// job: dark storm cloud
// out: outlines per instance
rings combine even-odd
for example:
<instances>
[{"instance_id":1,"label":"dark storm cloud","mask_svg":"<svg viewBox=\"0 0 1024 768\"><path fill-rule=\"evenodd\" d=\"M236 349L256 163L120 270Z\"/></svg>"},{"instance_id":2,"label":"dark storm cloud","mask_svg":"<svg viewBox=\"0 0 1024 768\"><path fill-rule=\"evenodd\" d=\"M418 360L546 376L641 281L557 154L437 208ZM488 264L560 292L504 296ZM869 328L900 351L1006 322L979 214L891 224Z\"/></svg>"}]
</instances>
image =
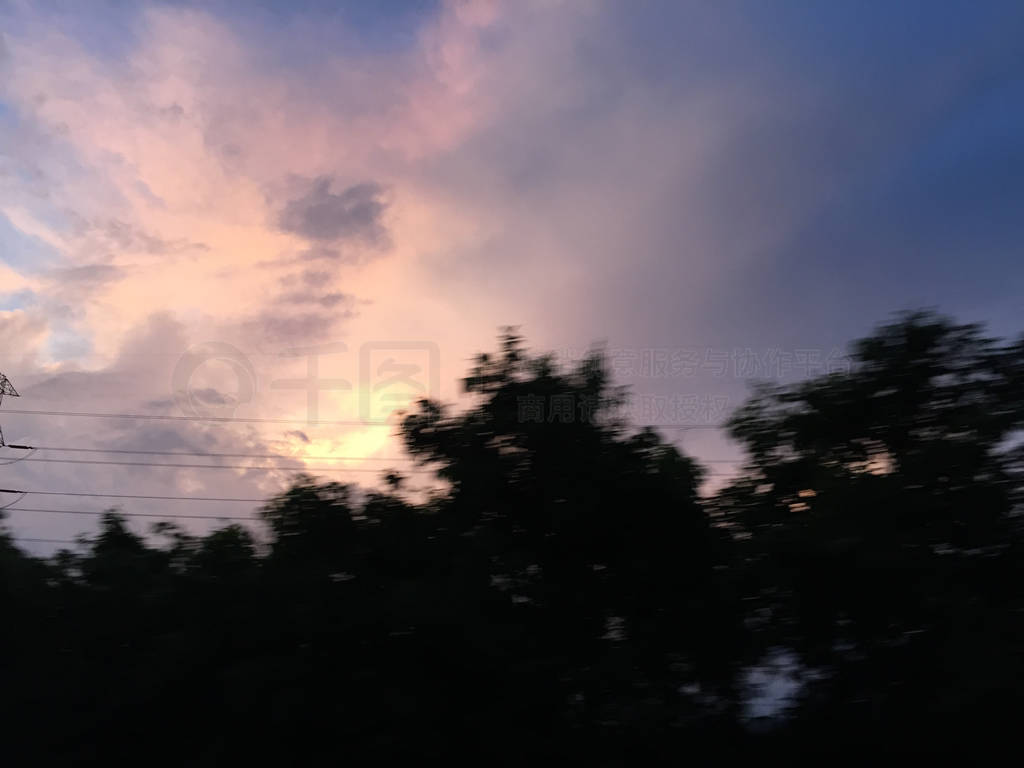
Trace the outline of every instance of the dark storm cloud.
<instances>
[{"instance_id":1,"label":"dark storm cloud","mask_svg":"<svg viewBox=\"0 0 1024 768\"><path fill-rule=\"evenodd\" d=\"M302 274L301 279L305 284L310 286L321 285L330 279L331 276L329 272L316 270L307 270Z\"/></svg>"},{"instance_id":2,"label":"dark storm cloud","mask_svg":"<svg viewBox=\"0 0 1024 768\"><path fill-rule=\"evenodd\" d=\"M331 176L321 176L303 184L305 191L285 204L278 217L278 224L282 230L296 234L318 243L332 243L340 241L359 241L377 248L386 247L390 240L383 218L388 206L382 185L372 182L364 182L333 192L334 180ZM329 258L327 253L315 248L319 257Z\"/></svg>"},{"instance_id":3,"label":"dark storm cloud","mask_svg":"<svg viewBox=\"0 0 1024 768\"><path fill-rule=\"evenodd\" d=\"M322 247L317 247L307 249L299 253L299 259L310 261L339 262L346 260L342 252L336 248Z\"/></svg>"},{"instance_id":4,"label":"dark storm cloud","mask_svg":"<svg viewBox=\"0 0 1024 768\"><path fill-rule=\"evenodd\" d=\"M278 300L282 303L293 304L310 304L329 309L345 304L352 304L355 300L353 295L340 292L321 293L314 290L297 290L281 295Z\"/></svg>"},{"instance_id":5,"label":"dark storm cloud","mask_svg":"<svg viewBox=\"0 0 1024 768\"><path fill-rule=\"evenodd\" d=\"M355 312L350 309L339 312L302 312L295 314L267 311L247 323L247 330L255 336L272 341L292 343L315 343L329 337L341 321L355 316Z\"/></svg>"},{"instance_id":6,"label":"dark storm cloud","mask_svg":"<svg viewBox=\"0 0 1024 768\"><path fill-rule=\"evenodd\" d=\"M351 307L356 304L356 297L352 294L331 289L332 272L319 270L306 270L299 274L290 274L283 277L280 281L285 290L275 298L275 303L284 306L298 306L317 307L325 309L334 309L342 306Z\"/></svg>"}]
</instances>

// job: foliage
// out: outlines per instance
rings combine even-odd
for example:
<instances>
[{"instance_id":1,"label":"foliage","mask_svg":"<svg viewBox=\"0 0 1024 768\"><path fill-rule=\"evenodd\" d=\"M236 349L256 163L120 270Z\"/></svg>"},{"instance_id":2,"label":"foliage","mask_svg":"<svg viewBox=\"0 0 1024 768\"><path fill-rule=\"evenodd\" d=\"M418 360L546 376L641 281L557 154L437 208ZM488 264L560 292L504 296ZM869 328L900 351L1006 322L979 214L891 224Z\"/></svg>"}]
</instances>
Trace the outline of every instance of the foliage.
<instances>
[{"instance_id":1,"label":"foliage","mask_svg":"<svg viewBox=\"0 0 1024 768\"><path fill-rule=\"evenodd\" d=\"M935 315L913 313L856 344L854 369L787 387L763 387L734 415L728 428L750 458L742 473L713 497L701 498L701 467L649 430L634 431L619 415L623 399L599 353L563 372L547 357L531 357L514 331L504 334L498 354L480 356L463 383L472 403L460 411L426 400L404 419L401 435L412 458L434 471L444 490L418 504L394 473L378 492L302 477L262 509L262 529L229 526L197 538L165 522L142 538L114 511L82 550L38 561L0 537L4 749L15 763L42 755L79 764L140 758L201 765L246 759L310 764L469 757L509 765L555 759L603 765L655 762L711 750L720 758L816 751L835 756L866 748L914 751L975 749L1007 738L1022 703L1017 681L1024 678L1024 564L1019 527L1024 344L1002 343ZM801 692L787 716L762 729L744 719L745 677L751 666L780 648L800 660ZM537 419L533 405L557 400L572 407Z\"/></svg>"}]
</instances>

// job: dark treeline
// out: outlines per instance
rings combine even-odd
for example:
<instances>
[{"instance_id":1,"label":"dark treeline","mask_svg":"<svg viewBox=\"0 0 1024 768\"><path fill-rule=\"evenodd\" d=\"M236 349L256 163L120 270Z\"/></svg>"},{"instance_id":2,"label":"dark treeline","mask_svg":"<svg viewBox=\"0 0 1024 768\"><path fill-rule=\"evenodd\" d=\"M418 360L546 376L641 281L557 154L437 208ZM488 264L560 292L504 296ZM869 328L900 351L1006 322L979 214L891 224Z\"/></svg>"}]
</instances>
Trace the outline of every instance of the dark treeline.
<instances>
[{"instance_id":1,"label":"dark treeline","mask_svg":"<svg viewBox=\"0 0 1024 768\"><path fill-rule=\"evenodd\" d=\"M87 546L44 561L24 555L9 538L0 538L1 753L10 765L59 759L71 764L137 762L217 766L238 760L322 766L470 757L493 764L627 765L697 758L843 757L887 751L971 754L1013 741L1024 695L1024 565L1019 517L1024 454L1016 441L1024 418L1024 343L1005 343L932 314L903 316L855 345L852 369L788 387L761 387L731 419L728 429L750 458L734 480L712 497L701 498L702 468L652 431L636 431L619 416L624 393L613 386L599 353L569 371L529 354L511 333L495 355L481 355L464 382L474 405L460 412L426 401L404 419L402 434L411 456L437 473L439 492L416 502L397 475L377 493L305 477L264 507L260 531L233 525L198 538L166 523L142 539L113 511ZM770 721L750 719L748 671L780 657L803 686ZM572 402L573 419L525 418L524 402Z\"/></svg>"}]
</instances>

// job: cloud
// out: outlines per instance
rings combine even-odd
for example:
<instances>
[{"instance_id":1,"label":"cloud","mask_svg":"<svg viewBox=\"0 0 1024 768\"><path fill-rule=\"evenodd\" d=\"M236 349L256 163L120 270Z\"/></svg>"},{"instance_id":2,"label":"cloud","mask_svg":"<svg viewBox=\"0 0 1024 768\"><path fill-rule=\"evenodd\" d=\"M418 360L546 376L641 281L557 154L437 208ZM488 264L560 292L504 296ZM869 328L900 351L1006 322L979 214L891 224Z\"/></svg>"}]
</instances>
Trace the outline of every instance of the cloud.
<instances>
[{"instance_id":1,"label":"cloud","mask_svg":"<svg viewBox=\"0 0 1024 768\"><path fill-rule=\"evenodd\" d=\"M291 313L269 310L244 323L250 334L275 343L286 343L290 345L307 345L325 341L334 337L341 322L356 316L354 310L346 310L339 312L307 312Z\"/></svg>"},{"instance_id":2,"label":"cloud","mask_svg":"<svg viewBox=\"0 0 1024 768\"><path fill-rule=\"evenodd\" d=\"M320 286L324 284L330 279L331 275L329 272L322 270L316 270L308 269L303 272L301 276L303 283L309 286Z\"/></svg>"},{"instance_id":3,"label":"cloud","mask_svg":"<svg viewBox=\"0 0 1024 768\"><path fill-rule=\"evenodd\" d=\"M102 224L94 225L115 247L122 251L131 252L140 252L156 255L172 254L190 250L207 251L210 247L203 243L191 242L184 238L169 240L150 234L127 222L112 219Z\"/></svg>"},{"instance_id":4,"label":"cloud","mask_svg":"<svg viewBox=\"0 0 1024 768\"><path fill-rule=\"evenodd\" d=\"M77 273L77 292L50 286L52 311L74 319L74 333L89 341L76 362L90 367L110 363L127 331L161 308L193 318L195 329L213 339L244 327L257 335L267 326L279 337L351 316L337 311L333 318L281 318L279 309L264 322L249 322L284 302L345 310L349 294L370 297L380 277L360 270L369 263L404 262L419 244L407 222L428 221L430 188L417 189L415 165L454 148L476 123L472 80L464 77L474 66L488 18L464 3L425 14L407 48L383 51L329 47L312 58L305 39L325 46L351 35L337 18L298 13L292 23L313 35L289 36L254 19L243 31L234 20L196 9L150 3L123 10L116 27L126 32L114 56L91 36L104 21L20 5L1 12L8 53L0 94L3 110L17 119L0 120L0 140L11 150L0 157L0 208L14 212L16 235L33 239L18 263L21 278L38 268L43 246L53 252L46 267L64 271L100 263L110 267L102 281L99 271ZM315 293L301 296L280 284L281 276L304 262L318 275ZM303 124L303 141L295 141L296 125Z\"/></svg>"},{"instance_id":5,"label":"cloud","mask_svg":"<svg viewBox=\"0 0 1024 768\"><path fill-rule=\"evenodd\" d=\"M237 399L230 394L222 392L213 388L198 388L190 391L191 396L200 402L207 405L236 405Z\"/></svg>"},{"instance_id":6,"label":"cloud","mask_svg":"<svg viewBox=\"0 0 1024 768\"><path fill-rule=\"evenodd\" d=\"M352 454L324 428L187 420L174 393L174 368L188 346L188 326L161 312L129 331L113 362L101 369L44 371L27 359L23 367L18 356L4 355L0 370L9 375L23 397L5 406L41 411L75 411L85 413L145 414L172 417L168 420L26 415L0 412L4 433L10 442L55 448L73 448L77 452L41 451L32 458L141 462L148 465L96 465L76 463L21 462L6 467L4 487L94 493L229 497L263 499L282 488L304 462L301 454ZM121 502L99 498L23 505L99 511L115 503L130 512L256 516L257 504L228 504L152 500ZM233 373L213 361L189 379L189 395L200 411L218 414L233 405ZM74 515L47 515L24 512L8 509L7 525L16 535L68 538L93 528L93 518ZM304 420L305 400L286 391L257 391L259 400L243 404L236 417L276 416ZM23 312L0 313L0 332L7 338L22 338L39 331L38 320ZM255 358L261 376L270 382L283 375L274 367L296 362L301 370L304 358ZM120 451L232 454L223 458L145 454L122 455ZM218 521L187 521L187 527L195 533L216 526ZM154 519L132 520L132 525L142 533ZM337 473L328 476L343 480L362 479L361 475ZM80 454L82 448L108 449L114 453ZM202 469L217 464L240 465L244 468ZM270 455L294 456L286 461L261 458ZM322 458L309 463L319 468L331 463Z\"/></svg>"},{"instance_id":7,"label":"cloud","mask_svg":"<svg viewBox=\"0 0 1024 768\"><path fill-rule=\"evenodd\" d=\"M209 341L229 342L248 353L264 379L302 377L305 361L255 357L264 343L279 348L345 339L354 357L362 341L432 341L441 347L443 397L456 398L464 361L493 342L494 329L513 322L540 348L563 349L603 338L614 348L833 348L903 301L998 307L1011 319L1018 315L1019 227L1013 217L1024 201L1021 156L1019 4L958 4L922 28L911 11L760 8L731 9L703 4L459 0L423 13L402 46L339 45L356 35L339 16L295 5L284 27L260 15L148 3L48 14L45 4L16 3L0 11L6 53L0 84L0 205L0 242L9 265L0 269L0 291L32 290L33 303L0 314L3 361L31 377L82 375L50 393L70 408L173 407L163 355ZM738 403L745 382L720 378L643 382L644 394L723 392ZM104 422L67 439L144 445L150 430ZM302 417L303 392L260 402L252 410ZM359 381L353 360L324 357L325 374ZM162 311L179 326L151 329L149 317ZM283 433L262 428L245 439L277 441ZM84 338L53 356L54 338ZM214 437L201 430L182 432L197 445ZM214 380L196 388L230 392ZM327 433L310 429L313 446Z\"/></svg>"},{"instance_id":8,"label":"cloud","mask_svg":"<svg viewBox=\"0 0 1024 768\"><path fill-rule=\"evenodd\" d=\"M282 230L299 235L309 240L323 243L350 242L361 242L378 249L387 247L391 239L383 221L388 207L383 186L374 182L362 182L332 193L336 181L327 175L298 183L306 189L299 196L288 201L278 215L278 225Z\"/></svg>"},{"instance_id":9,"label":"cloud","mask_svg":"<svg viewBox=\"0 0 1024 768\"><path fill-rule=\"evenodd\" d=\"M58 269L49 273L48 277L62 286L74 285L89 288L94 288L106 283L119 279L124 273L124 269L110 264L88 264L80 266Z\"/></svg>"},{"instance_id":10,"label":"cloud","mask_svg":"<svg viewBox=\"0 0 1024 768\"><path fill-rule=\"evenodd\" d=\"M50 332L50 323L48 319L36 305L25 309L0 310L0 337L3 341L2 371L11 377L16 372L20 373L34 370L40 365L42 349Z\"/></svg>"},{"instance_id":11,"label":"cloud","mask_svg":"<svg viewBox=\"0 0 1024 768\"><path fill-rule=\"evenodd\" d=\"M324 294L311 290L295 291L279 296L277 300L282 303L299 304L315 304L327 309L333 308L342 304L352 304L355 300L353 296L337 291Z\"/></svg>"},{"instance_id":12,"label":"cloud","mask_svg":"<svg viewBox=\"0 0 1024 768\"><path fill-rule=\"evenodd\" d=\"M32 287L33 282L13 269L0 262L0 290L4 293L12 293L18 291L27 290Z\"/></svg>"},{"instance_id":13,"label":"cloud","mask_svg":"<svg viewBox=\"0 0 1024 768\"><path fill-rule=\"evenodd\" d=\"M346 261L346 255L339 249L335 248L319 246L303 250L299 254L299 259L308 261L341 262Z\"/></svg>"}]
</instances>

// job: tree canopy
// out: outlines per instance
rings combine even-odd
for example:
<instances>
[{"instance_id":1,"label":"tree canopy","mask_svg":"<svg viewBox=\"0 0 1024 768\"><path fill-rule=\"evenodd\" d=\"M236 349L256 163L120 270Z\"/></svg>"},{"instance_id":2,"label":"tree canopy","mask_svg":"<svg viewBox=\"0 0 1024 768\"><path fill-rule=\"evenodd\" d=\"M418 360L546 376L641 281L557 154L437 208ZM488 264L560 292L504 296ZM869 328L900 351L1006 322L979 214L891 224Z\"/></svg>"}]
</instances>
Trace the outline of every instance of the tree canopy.
<instances>
[{"instance_id":1,"label":"tree canopy","mask_svg":"<svg viewBox=\"0 0 1024 768\"><path fill-rule=\"evenodd\" d=\"M437 491L417 501L395 472L373 491L303 476L261 508L259 527L231 525L197 537L167 522L140 536L116 510L104 515L96 536L47 560L30 557L0 536L0 655L5 753L22 761L43 754L78 764L151 756L176 764L212 765L240 759L316 764L470 757L513 766L545 759L618 766L695 756L848 755L861 749L964 753L1008 741L1021 705L1024 674L1024 574L1020 526L1024 397L1024 343L988 338L981 328L918 312L904 315L854 345L852 369L787 386L763 385L731 418L727 430L746 451L747 463L719 492L702 496L703 469L651 429L635 429L621 414L625 399L600 352L567 369L529 353L513 330L502 335L497 353L479 355L464 381L467 407L423 401L402 420L401 436L411 457L436 474ZM749 672L784 653L800 691L771 722L751 721Z\"/></svg>"}]
</instances>

